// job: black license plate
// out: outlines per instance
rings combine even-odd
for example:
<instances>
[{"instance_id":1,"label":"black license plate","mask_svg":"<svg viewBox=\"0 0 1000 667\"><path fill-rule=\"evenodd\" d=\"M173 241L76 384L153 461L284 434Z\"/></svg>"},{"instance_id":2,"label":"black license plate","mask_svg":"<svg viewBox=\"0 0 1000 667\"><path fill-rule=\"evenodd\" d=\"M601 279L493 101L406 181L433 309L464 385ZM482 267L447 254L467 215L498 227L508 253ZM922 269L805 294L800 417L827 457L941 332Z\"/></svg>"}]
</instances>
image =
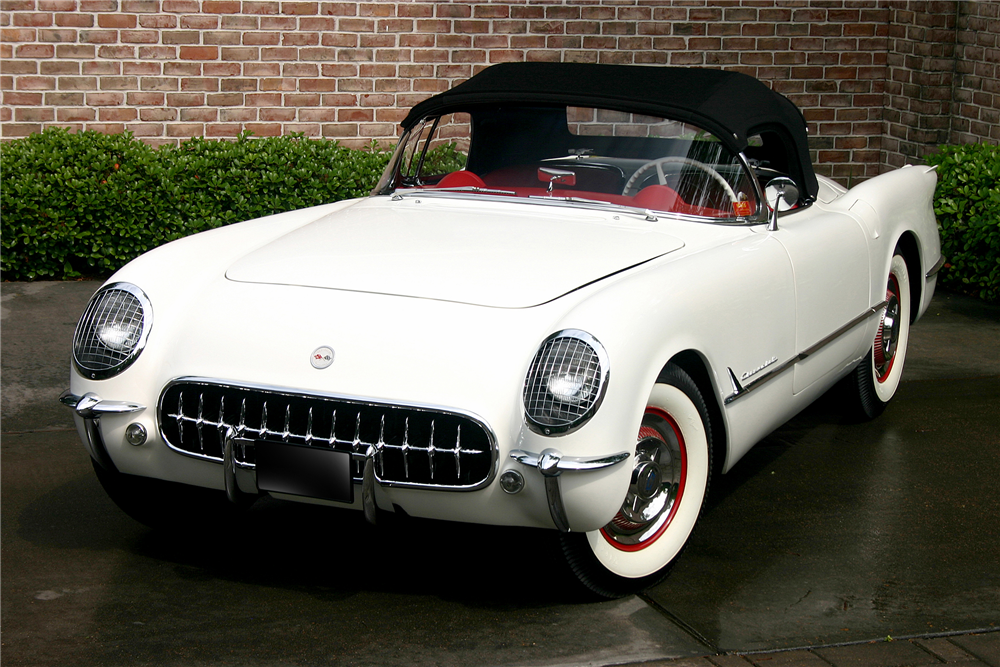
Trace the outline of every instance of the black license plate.
<instances>
[{"instance_id":1,"label":"black license plate","mask_svg":"<svg viewBox=\"0 0 1000 667\"><path fill-rule=\"evenodd\" d=\"M260 490L348 503L353 502L353 485L351 473L351 456L347 452L267 441L256 441L255 446L257 485Z\"/></svg>"}]
</instances>

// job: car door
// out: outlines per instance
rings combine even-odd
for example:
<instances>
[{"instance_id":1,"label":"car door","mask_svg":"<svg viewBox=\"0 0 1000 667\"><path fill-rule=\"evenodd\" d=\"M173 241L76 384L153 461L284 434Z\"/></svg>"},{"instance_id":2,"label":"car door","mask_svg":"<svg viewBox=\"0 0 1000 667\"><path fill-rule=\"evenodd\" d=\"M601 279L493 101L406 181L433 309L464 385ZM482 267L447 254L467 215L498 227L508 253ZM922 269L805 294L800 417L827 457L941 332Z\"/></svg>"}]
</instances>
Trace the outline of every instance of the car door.
<instances>
[{"instance_id":1,"label":"car door","mask_svg":"<svg viewBox=\"0 0 1000 667\"><path fill-rule=\"evenodd\" d=\"M866 344L864 337L863 315L872 304L868 303L871 283L869 253L866 232L858 221L847 215L822 210L820 203L788 213L779 218L777 231L771 233L785 249L792 267L795 296L795 341L800 358L794 369L793 392L797 394L830 373L842 369L856 359Z\"/></svg>"}]
</instances>

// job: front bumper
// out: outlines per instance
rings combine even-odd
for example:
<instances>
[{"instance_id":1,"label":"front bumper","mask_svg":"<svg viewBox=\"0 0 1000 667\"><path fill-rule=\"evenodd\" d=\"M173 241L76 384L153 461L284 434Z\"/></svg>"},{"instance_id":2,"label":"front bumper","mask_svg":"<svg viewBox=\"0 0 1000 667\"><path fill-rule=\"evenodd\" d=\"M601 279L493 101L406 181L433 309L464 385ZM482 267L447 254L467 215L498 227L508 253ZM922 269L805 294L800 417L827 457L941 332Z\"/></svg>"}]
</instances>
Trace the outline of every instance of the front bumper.
<instances>
[{"instance_id":1,"label":"front bumper","mask_svg":"<svg viewBox=\"0 0 1000 667\"><path fill-rule=\"evenodd\" d=\"M380 478L377 472L381 454L385 451L385 442L378 441L353 450L350 455L360 473L354 483L360 483L360 503L355 501L355 507L363 510L368 521L375 522L378 507L387 508L397 504L408 512L418 516L487 523L522 525L543 525L542 514L528 508L535 507L547 514L552 526L563 532L590 528L571 520L581 500L567 502L567 496L582 483L607 477L599 473L615 467L629 458L631 453L623 451L608 455L584 457L568 456L553 448L546 448L537 453L521 449L509 450L504 467L494 460L489 487L476 487L487 494L485 498L455 503L446 498L450 493L426 493L443 489L409 489ZM223 423L220 457L191 458L190 454L178 458L201 468L200 479L187 482L204 485L206 476L215 479L214 488L224 489L230 500L241 505L260 495L255 466L247 461L246 450L253 447L256 435ZM74 410L79 419L81 434L88 452L105 470L118 471L105 440L102 418L121 418L147 409L139 402L105 400L93 392L77 395L68 390L60 396L60 402ZM519 470L523 466L537 470L538 476L528 475L527 492L516 498L499 490L499 485L493 483L500 469ZM126 472L161 477L156 471L142 473L126 461ZM165 447L153 449L168 455L185 454L164 443ZM469 511L453 512L453 506L469 505ZM140 447L125 447L128 452L139 453ZM206 464L223 474L204 469ZM599 474L594 479L581 473ZM447 513L439 510L450 503ZM158 443L159 433L150 439ZM124 451L118 448L116 456L120 457ZM518 504L520 512L510 512ZM567 472L572 481L562 477ZM186 481L175 476L172 481Z\"/></svg>"},{"instance_id":2,"label":"front bumper","mask_svg":"<svg viewBox=\"0 0 1000 667\"><path fill-rule=\"evenodd\" d=\"M123 401L107 401L100 398L97 394L89 392L81 396L74 395L70 390L66 390L60 396L59 400L62 404L72 408L83 421L84 443L92 457L105 469L116 472L117 469L106 448L100 428L100 420L102 415L109 414L119 415L144 411L146 407L138 403Z\"/></svg>"},{"instance_id":3,"label":"front bumper","mask_svg":"<svg viewBox=\"0 0 1000 667\"><path fill-rule=\"evenodd\" d=\"M563 472L573 473L599 470L611 467L628 459L630 455L627 451L600 457L567 457L554 448L548 448L537 454L521 450L510 451L510 457L522 464L537 468L544 479L547 504L554 524L560 532L570 532L570 525L559 481Z\"/></svg>"}]
</instances>

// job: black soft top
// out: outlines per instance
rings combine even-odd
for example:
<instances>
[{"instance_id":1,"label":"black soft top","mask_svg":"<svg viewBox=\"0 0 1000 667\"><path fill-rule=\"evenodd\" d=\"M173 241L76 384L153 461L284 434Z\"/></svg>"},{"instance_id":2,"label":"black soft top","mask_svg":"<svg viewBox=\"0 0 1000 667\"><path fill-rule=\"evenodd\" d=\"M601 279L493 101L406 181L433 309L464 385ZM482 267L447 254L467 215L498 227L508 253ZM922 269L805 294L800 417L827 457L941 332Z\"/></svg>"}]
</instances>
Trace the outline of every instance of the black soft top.
<instances>
[{"instance_id":1,"label":"black soft top","mask_svg":"<svg viewBox=\"0 0 1000 667\"><path fill-rule=\"evenodd\" d=\"M401 124L407 130L421 118L481 106L510 105L558 105L606 108L669 118L691 123L713 133L733 152L755 153L749 142L750 137L761 135L768 146L767 161L779 163L803 187L811 200L816 197L818 184L809 158L805 120L796 106L784 96L770 89L758 80L742 73L708 69L540 62L536 63L506 63L490 67L450 90L416 104Z\"/></svg>"}]
</instances>

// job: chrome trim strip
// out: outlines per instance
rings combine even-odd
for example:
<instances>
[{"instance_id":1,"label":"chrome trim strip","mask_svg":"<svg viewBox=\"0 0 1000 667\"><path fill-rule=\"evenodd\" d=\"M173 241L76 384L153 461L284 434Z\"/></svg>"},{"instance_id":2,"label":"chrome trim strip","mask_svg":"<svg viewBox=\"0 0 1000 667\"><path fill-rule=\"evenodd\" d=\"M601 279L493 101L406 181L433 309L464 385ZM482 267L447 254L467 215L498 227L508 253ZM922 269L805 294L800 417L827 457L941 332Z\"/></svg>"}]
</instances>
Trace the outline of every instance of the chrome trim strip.
<instances>
[{"instance_id":1,"label":"chrome trim strip","mask_svg":"<svg viewBox=\"0 0 1000 667\"><path fill-rule=\"evenodd\" d=\"M364 517L372 525L377 525L377 506L374 488L375 481L374 472L374 464L372 456L366 456L363 469L362 493L361 493Z\"/></svg>"},{"instance_id":2,"label":"chrome trim strip","mask_svg":"<svg viewBox=\"0 0 1000 667\"><path fill-rule=\"evenodd\" d=\"M559 477L553 476L546 476L544 479L544 485L546 493L546 499L549 509L551 517L556 528L562 533L566 533L570 532L570 527L566 510L561 493Z\"/></svg>"},{"instance_id":3,"label":"chrome trim strip","mask_svg":"<svg viewBox=\"0 0 1000 667\"><path fill-rule=\"evenodd\" d=\"M491 460L489 473L483 481L473 486L461 486L442 484L427 484L381 480L375 474L375 479L381 486L449 491L474 491L488 486L496 476L499 466L499 455L496 436L493 430L485 420L471 411L434 405L411 402L392 402L363 397L313 391L296 390L272 385L236 382L197 376L186 376L173 379L164 386L157 403L157 425L160 437L168 448L182 455L215 463L224 463L222 458L183 450L171 445L166 438L158 416L164 411L163 402L169 389L178 384L189 384L248 390L306 399L313 398L342 401L378 409L401 408L424 412L445 414L465 418L478 424L484 431L489 442ZM460 435L454 446L435 447L432 440L429 448L421 448L409 443L395 445L383 442L376 443L376 449L399 449L412 456L414 452L424 452L430 457L432 470L435 455L470 453L475 451L461 448ZM367 453L360 450L359 425L356 425L352 451L353 459L364 459ZM240 430L243 426L242 419L240 424L222 424L203 419L202 424L209 427L232 426ZM284 432L267 430L256 435L283 437ZM327 438L313 435L313 440L333 441ZM251 468L247 463L240 466ZM248 429L253 434L257 429Z\"/></svg>"},{"instance_id":4,"label":"chrome trim strip","mask_svg":"<svg viewBox=\"0 0 1000 667\"><path fill-rule=\"evenodd\" d=\"M883 301L871 307L842 327L836 331L804 351L798 356L797 360L801 360L818 351L871 316L877 314L888 305L888 300Z\"/></svg>"},{"instance_id":5,"label":"chrome trim strip","mask_svg":"<svg viewBox=\"0 0 1000 667\"><path fill-rule=\"evenodd\" d=\"M100 420L102 414L122 414L146 409L145 407L134 403L103 401L95 394L89 393L81 397L74 395L68 389L60 395L59 400L62 404L74 409L83 420L84 444L90 455L101 467L112 472L117 472L117 468L107 451L101 431Z\"/></svg>"},{"instance_id":6,"label":"chrome trim strip","mask_svg":"<svg viewBox=\"0 0 1000 667\"><path fill-rule=\"evenodd\" d=\"M613 466L628 459L631 455L627 452L620 452L613 454L595 457L565 457L559 450L548 448L538 454L522 450L511 450L510 457L522 464L537 468L544 478L547 504L555 527L561 532L570 532L570 527L560 488L559 478L563 472L574 472L598 470Z\"/></svg>"},{"instance_id":7,"label":"chrome trim strip","mask_svg":"<svg viewBox=\"0 0 1000 667\"><path fill-rule=\"evenodd\" d=\"M946 258L942 255L941 255L932 267L926 274L925 279L929 279L937 274L943 267L946 262Z\"/></svg>"},{"instance_id":8,"label":"chrome trim strip","mask_svg":"<svg viewBox=\"0 0 1000 667\"><path fill-rule=\"evenodd\" d=\"M82 397L72 394L71 390L67 389L61 394L59 398L59 402L66 406L74 409L79 402Z\"/></svg>"},{"instance_id":9,"label":"chrome trim strip","mask_svg":"<svg viewBox=\"0 0 1000 667\"><path fill-rule=\"evenodd\" d=\"M525 465L539 468L543 475L552 476L557 476L563 472L576 472L596 470L610 467L629 458L630 454L626 452L620 452L613 454L595 457L572 457L564 456L556 450L549 448L538 454L522 450L512 450L509 455L514 460Z\"/></svg>"},{"instance_id":10,"label":"chrome trim strip","mask_svg":"<svg viewBox=\"0 0 1000 667\"><path fill-rule=\"evenodd\" d=\"M774 367L743 385L738 380L732 368L727 369L730 381L733 386L733 393L724 399L724 404L727 405L744 396L780 374L797 363L815 353L873 315L878 314L889 302L884 301L871 307L831 334L790 359Z\"/></svg>"},{"instance_id":11,"label":"chrome trim strip","mask_svg":"<svg viewBox=\"0 0 1000 667\"><path fill-rule=\"evenodd\" d=\"M73 394L67 389L58 399L62 404L74 409L82 418L89 419L101 414L124 414L137 412L145 410L145 406L137 403L125 401L106 401L100 398L97 394L90 392L81 397Z\"/></svg>"},{"instance_id":12,"label":"chrome trim strip","mask_svg":"<svg viewBox=\"0 0 1000 667\"><path fill-rule=\"evenodd\" d=\"M634 215L645 220L649 209L634 207L575 197L553 197L538 195L523 197L513 194L492 194L498 192L508 192L501 190L487 190L479 189L471 191L444 188L439 190L433 189L397 189L392 192L391 201L397 201L425 196L435 198L531 204L546 206L564 206L612 213ZM698 216L654 209L658 213L669 219L707 224L718 224L730 226L760 224L760 221L746 217L716 218Z\"/></svg>"},{"instance_id":13,"label":"chrome trim strip","mask_svg":"<svg viewBox=\"0 0 1000 667\"><path fill-rule=\"evenodd\" d=\"M766 197L764 189L744 152L740 151L737 156L746 173L748 174L754 189L757 200L757 212L752 216L745 216L742 218L746 223L755 225L768 222L767 212Z\"/></svg>"},{"instance_id":14,"label":"chrome trim strip","mask_svg":"<svg viewBox=\"0 0 1000 667\"><path fill-rule=\"evenodd\" d=\"M224 436L224 452L223 459L225 491L228 499L235 504L241 505L256 497L260 493L256 483L256 471L235 459L236 446L246 447L249 441L236 437L234 428L228 428Z\"/></svg>"}]
</instances>

